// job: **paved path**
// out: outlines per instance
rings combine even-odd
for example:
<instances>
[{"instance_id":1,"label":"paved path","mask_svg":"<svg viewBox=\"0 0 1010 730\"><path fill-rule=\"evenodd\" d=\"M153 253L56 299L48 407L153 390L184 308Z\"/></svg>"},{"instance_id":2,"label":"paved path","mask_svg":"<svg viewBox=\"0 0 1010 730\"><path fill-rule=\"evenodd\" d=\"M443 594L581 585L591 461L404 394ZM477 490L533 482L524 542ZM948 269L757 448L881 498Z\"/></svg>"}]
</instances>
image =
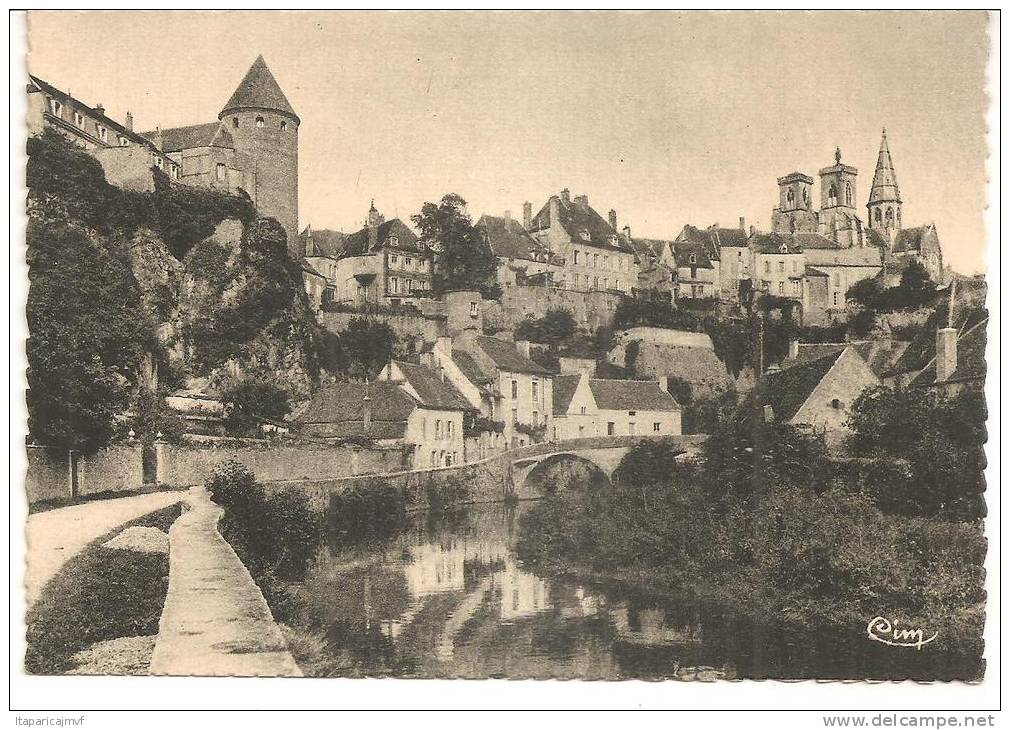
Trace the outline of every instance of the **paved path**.
<instances>
[{"instance_id":1,"label":"paved path","mask_svg":"<svg viewBox=\"0 0 1010 730\"><path fill-rule=\"evenodd\" d=\"M28 606L32 605L45 585L68 560L77 554L89 543L120 525L178 502L186 496L181 492L156 492L142 495L93 501L46 511L29 516L27 526L27 566L25 582Z\"/></svg>"},{"instance_id":2,"label":"paved path","mask_svg":"<svg viewBox=\"0 0 1010 730\"><path fill-rule=\"evenodd\" d=\"M168 591L149 672L153 675L193 676L301 676L301 672L293 658L261 592L234 551L218 532L217 524L224 510L211 501L204 487L193 487L187 495L188 508L170 529L170 574Z\"/></svg>"}]
</instances>

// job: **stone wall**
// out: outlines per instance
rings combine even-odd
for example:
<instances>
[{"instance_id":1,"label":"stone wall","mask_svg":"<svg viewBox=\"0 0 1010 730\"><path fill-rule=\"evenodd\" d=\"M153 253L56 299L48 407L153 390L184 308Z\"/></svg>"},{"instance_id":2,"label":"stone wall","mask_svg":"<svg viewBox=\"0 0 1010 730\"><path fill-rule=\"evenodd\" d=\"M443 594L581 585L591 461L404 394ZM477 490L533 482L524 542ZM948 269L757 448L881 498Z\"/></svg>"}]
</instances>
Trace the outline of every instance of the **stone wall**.
<instances>
[{"instance_id":1,"label":"stone wall","mask_svg":"<svg viewBox=\"0 0 1010 730\"><path fill-rule=\"evenodd\" d=\"M352 319L366 317L387 323L399 341L406 342L412 339L417 343L417 350L423 342L433 342L439 337L445 335L445 319L436 315L379 313L371 314L347 312L331 312L323 311L318 314L320 323L329 331L337 334L345 330Z\"/></svg>"},{"instance_id":2,"label":"stone wall","mask_svg":"<svg viewBox=\"0 0 1010 730\"><path fill-rule=\"evenodd\" d=\"M350 446L302 445L216 445L170 444L157 444L157 481L175 487L204 484L216 466L230 460L238 461L251 471L260 482L330 479L370 473L382 473L402 469L405 463L402 449L367 449Z\"/></svg>"},{"instance_id":3,"label":"stone wall","mask_svg":"<svg viewBox=\"0 0 1010 730\"><path fill-rule=\"evenodd\" d=\"M512 493L512 452L504 452L481 461L463 465L415 471L406 471L341 478L296 481L280 480L267 482L263 484L270 491L282 491L294 489L307 496L314 507L322 512L330 509L332 497L355 490L362 493L386 491L392 488L400 492L406 511L417 511L459 504L500 502Z\"/></svg>"},{"instance_id":4,"label":"stone wall","mask_svg":"<svg viewBox=\"0 0 1010 730\"><path fill-rule=\"evenodd\" d=\"M72 464L69 451L53 450L38 446L27 446L28 466L25 483L26 493L29 504L69 501L76 497L107 493L139 491L144 485L142 448L139 444L113 446L90 455L78 455L72 463L77 474L72 474Z\"/></svg>"},{"instance_id":5,"label":"stone wall","mask_svg":"<svg viewBox=\"0 0 1010 730\"><path fill-rule=\"evenodd\" d=\"M614 313L624 295L606 291L578 291L540 286L504 286L500 301L487 301L483 303L484 322L487 327L499 331L513 331L518 324L527 319L543 317L549 309L555 308L569 310L580 327L593 332L601 326L609 326L613 319Z\"/></svg>"}]
</instances>

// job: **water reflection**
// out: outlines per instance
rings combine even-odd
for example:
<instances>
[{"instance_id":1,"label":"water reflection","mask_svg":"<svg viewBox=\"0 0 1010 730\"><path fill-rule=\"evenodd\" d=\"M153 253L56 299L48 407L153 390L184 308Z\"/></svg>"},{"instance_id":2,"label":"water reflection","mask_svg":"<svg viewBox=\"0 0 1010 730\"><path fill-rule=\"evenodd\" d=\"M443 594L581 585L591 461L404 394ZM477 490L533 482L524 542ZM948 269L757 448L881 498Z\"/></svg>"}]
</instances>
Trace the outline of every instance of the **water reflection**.
<instances>
[{"instance_id":1,"label":"water reflection","mask_svg":"<svg viewBox=\"0 0 1010 730\"><path fill-rule=\"evenodd\" d=\"M590 585L556 576L540 576L525 570L515 556L517 515L514 508L487 504L448 517L428 515L363 536L339 530L326 555L314 566L301 590L309 626L322 633L335 667L343 674L445 677L674 678L796 677L935 676L965 670L946 658L923 670L924 657L894 656L867 645L855 631L850 637L811 630L812 642L794 640L785 632L709 606L607 586Z\"/></svg>"}]
</instances>

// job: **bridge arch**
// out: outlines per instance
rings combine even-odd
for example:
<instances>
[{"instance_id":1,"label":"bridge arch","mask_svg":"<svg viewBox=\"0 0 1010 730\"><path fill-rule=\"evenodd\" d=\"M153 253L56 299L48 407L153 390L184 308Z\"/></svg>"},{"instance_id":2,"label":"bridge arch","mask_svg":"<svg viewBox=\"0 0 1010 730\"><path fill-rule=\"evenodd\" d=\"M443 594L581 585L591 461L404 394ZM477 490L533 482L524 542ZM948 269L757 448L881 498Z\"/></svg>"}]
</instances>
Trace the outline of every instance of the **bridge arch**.
<instances>
[{"instance_id":1,"label":"bridge arch","mask_svg":"<svg viewBox=\"0 0 1010 730\"><path fill-rule=\"evenodd\" d=\"M567 489L576 485L600 488L611 486L612 469L586 456L570 452L562 452L549 455L543 458L520 461L514 465L513 477L514 493L517 499L537 499L545 496L555 489Z\"/></svg>"}]
</instances>

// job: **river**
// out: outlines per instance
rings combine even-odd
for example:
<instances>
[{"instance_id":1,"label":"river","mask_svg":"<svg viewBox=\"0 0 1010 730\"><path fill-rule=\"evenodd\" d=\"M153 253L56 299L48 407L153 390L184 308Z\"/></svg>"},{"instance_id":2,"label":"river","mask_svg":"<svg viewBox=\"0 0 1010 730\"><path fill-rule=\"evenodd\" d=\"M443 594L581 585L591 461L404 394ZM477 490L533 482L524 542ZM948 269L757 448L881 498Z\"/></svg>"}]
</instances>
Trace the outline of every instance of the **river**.
<instances>
[{"instance_id":1,"label":"river","mask_svg":"<svg viewBox=\"0 0 1010 730\"><path fill-rule=\"evenodd\" d=\"M515 555L520 510L534 508L525 502L517 507L499 504L471 506L453 515L417 515L367 534L346 525L331 525L330 545L298 588L304 622L316 632L338 673L355 676L561 678L611 679L824 678L943 678L971 676L977 669L935 647L899 649L866 640L864 625L840 633L815 626L788 627L763 624L709 604L604 584L592 584L526 571Z\"/></svg>"}]
</instances>

